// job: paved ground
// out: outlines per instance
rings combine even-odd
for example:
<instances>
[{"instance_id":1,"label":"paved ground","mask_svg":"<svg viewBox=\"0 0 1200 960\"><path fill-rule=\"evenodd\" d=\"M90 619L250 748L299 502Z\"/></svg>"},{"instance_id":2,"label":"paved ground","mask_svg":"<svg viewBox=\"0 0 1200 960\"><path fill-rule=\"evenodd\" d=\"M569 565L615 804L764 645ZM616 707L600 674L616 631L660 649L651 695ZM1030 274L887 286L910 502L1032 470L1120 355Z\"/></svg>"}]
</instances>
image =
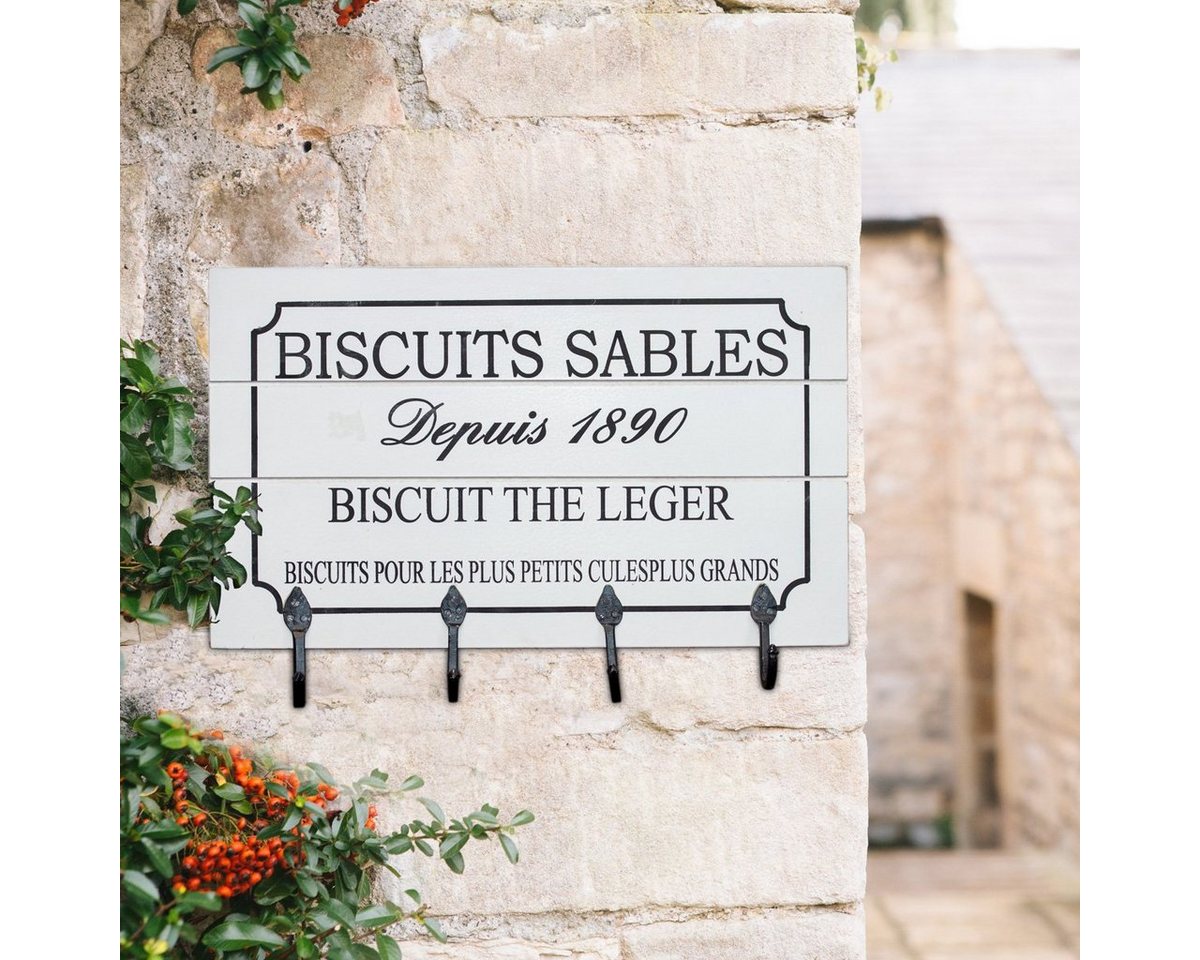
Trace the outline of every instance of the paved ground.
<instances>
[{"instance_id":1,"label":"paved ground","mask_svg":"<svg viewBox=\"0 0 1200 960\"><path fill-rule=\"evenodd\" d=\"M868 868L867 926L868 960L1073 960L1079 956L1079 900L1077 872L1059 858L1036 854L971 851L923 852L872 852Z\"/></svg>"}]
</instances>

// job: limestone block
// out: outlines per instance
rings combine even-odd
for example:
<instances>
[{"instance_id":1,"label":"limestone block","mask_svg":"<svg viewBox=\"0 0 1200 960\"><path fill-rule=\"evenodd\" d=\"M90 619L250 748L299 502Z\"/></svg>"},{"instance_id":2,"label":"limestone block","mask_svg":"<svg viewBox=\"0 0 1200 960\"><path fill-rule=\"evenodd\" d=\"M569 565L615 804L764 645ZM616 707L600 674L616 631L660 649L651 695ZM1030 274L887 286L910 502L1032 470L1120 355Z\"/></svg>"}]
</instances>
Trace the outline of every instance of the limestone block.
<instances>
[{"instance_id":1,"label":"limestone block","mask_svg":"<svg viewBox=\"0 0 1200 960\"><path fill-rule=\"evenodd\" d=\"M464 650L462 699L455 705L445 699L445 653L440 651L310 652L310 706L294 711L288 695L289 652L210 651L204 634L180 629L147 632L125 648L123 686L127 698L146 709L171 705L202 726L223 726L232 740L255 742L284 763L317 758L344 782L377 767L399 776L419 772L453 817L490 801L507 814L529 805L539 818L520 834L521 862L513 868L491 844L467 848L465 875L456 878L440 864L418 857L401 862L438 914L488 914L622 910L654 906L725 907L851 903L863 897L866 831L866 757L863 735L756 728L730 732L705 728L706 706L726 684L737 683L746 699L766 703L775 693L752 689L758 683L748 650L705 652L712 668L690 674L690 685L670 692L699 719L690 729L673 734L646 722L646 676L665 670L685 651L623 653L624 704L610 704L599 651ZM421 811L396 798L381 807L382 826L395 826Z\"/></svg>"},{"instance_id":2,"label":"limestone block","mask_svg":"<svg viewBox=\"0 0 1200 960\"><path fill-rule=\"evenodd\" d=\"M120 0L120 68L122 73L132 70L141 60L151 42L162 33L168 12L174 4L174 0Z\"/></svg>"},{"instance_id":3,"label":"limestone block","mask_svg":"<svg viewBox=\"0 0 1200 960\"><path fill-rule=\"evenodd\" d=\"M818 12L852 14L856 12L859 6L859 0L716 0L717 4L726 10L762 10L788 12Z\"/></svg>"},{"instance_id":4,"label":"limestone block","mask_svg":"<svg viewBox=\"0 0 1200 960\"><path fill-rule=\"evenodd\" d=\"M140 164L121 167L120 186L120 253L121 259L120 304L121 336L128 341L140 337L144 326L144 306L146 287L147 234L146 229L146 171Z\"/></svg>"},{"instance_id":5,"label":"limestone block","mask_svg":"<svg viewBox=\"0 0 1200 960\"><path fill-rule=\"evenodd\" d=\"M765 915L745 918L702 919L679 922L653 923L623 928L627 960L664 960L668 958L702 958L708 960L861 960L865 957L864 923L861 911L814 910L801 913L772 912Z\"/></svg>"},{"instance_id":6,"label":"limestone block","mask_svg":"<svg viewBox=\"0 0 1200 960\"><path fill-rule=\"evenodd\" d=\"M676 265L699 264L751 265L856 263L860 228L857 132L831 123L811 129L784 124L737 127L717 125L640 131L563 129L516 123L481 135L449 130L395 131L385 136L373 153L367 179L366 233L369 263L393 265Z\"/></svg>"},{"instance_id":7,"label":"limestone block","mask_svg":"<svg viewBox=\"0 0 1200 960\"><path fill-rule=\"evenodd\" d=\"M240 72L234 65L224 65L209 75L204 70L214 51L236 42L230 30L216 26L202 33L193 48L192 69L197 79L210 85L215 93L214 128L239 140L268 147L290 139L323 140L365 126L398 127L406 121L396 79L394 62L380 41L358 34L306 34L300 47L312 63L312 71L297 82L284 78L285 105L276 111L266 111L254 96L242 96Z\"/></svg>"},{"instance_id":8,"label":"limestone block","mask_svg":"<svg viewBox=\"0 0 1200 960\"><path fill-rule=\"evenodd\" d=\"M817 14L724 16L697 14L596 16L579 26L497 20L483 15L423 30L420 37L422 63L431 99L443 107L468 107L488 117L579 116L648 116L768 113L775 114L829 115L853 111L857 97L852 19Z\"/></svg>"},{"instance_id":9,"label":"limestone block","mask_svg":"<svg viewBox=\"0 0 1200 960\"><path fill-rule=\"evenodd\" d=\"M593 938L583 941L556 943L551 944L506 938L491 940L467 940L456 937L448 944L440 944L428 937L421 940L403 941L401 945L404 957L408 960L622 960L619 941L612 938Z\"/></svg>"},{"instance_id":10,"label":"limestone block","mask_svg":"<svg viewBox=\"0 0 1200 960\"><path fill-rule=\"evenodd\" d=\"M192 291L189 303L193 328L202 351L207 354L207 272L211 266L314 266L340 263L341 255L338 210L341 182L340 170L331 158L312 153L295 162L258 170L244 168L210 178L199 185L197 225L188 249Z\"/></svg>"}]
</instances>

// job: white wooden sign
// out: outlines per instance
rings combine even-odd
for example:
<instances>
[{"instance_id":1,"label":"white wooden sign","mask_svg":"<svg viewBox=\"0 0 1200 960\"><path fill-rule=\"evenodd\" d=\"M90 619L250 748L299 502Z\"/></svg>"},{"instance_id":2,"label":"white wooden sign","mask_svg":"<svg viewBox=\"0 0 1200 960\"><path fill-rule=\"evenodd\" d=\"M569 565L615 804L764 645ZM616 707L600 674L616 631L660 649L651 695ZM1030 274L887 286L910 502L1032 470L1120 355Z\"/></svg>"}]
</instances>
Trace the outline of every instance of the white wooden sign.
<instances>
[{"instance_id":1,"label":"white wooden sign","mask_svg":"<svg viewBox=\"0 0 1200 960\"><path fill-rule=\"evenodd\" d=\"M847 281L844 267L792 268L216 269L210 275L210 475L219 488L253 487L260 501L261 537L240 529L230 548L250 569L251 583L224 596L211 641L224 648L291 646L281 618L282 600L299 585L314 608L311 647L445 647L447 634L438 609L451 584L462 592L470 611L460 639L463 647L593 647L605 642L593 612L602 587L611 583L626 610L619 634L622 647L758 645L758 630L747 612L756 586L766 582L780 604L770 637L779 646L847 643Z\"/></svg>"}]
</instances>

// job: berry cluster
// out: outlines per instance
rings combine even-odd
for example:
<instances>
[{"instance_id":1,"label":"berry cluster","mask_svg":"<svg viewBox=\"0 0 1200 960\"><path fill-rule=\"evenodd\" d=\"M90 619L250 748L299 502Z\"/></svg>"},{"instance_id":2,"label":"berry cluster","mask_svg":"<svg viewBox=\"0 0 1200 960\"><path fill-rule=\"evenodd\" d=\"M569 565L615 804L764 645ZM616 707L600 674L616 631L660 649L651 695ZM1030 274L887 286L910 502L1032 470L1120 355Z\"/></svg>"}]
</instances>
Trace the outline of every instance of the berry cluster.
<instances>
[{"instance_id":1,"label":"berry cluster","mask_svg":"<svg viewBox=\"0 0 1200 960\"><path fill-rule=\"evenodd\" d=\"M339 27L347 27L351 19L356 19L362 15L368 2L374 2L374 0L351 0L348 4L343 0L333 0L333 8L337 16L337 22Z\"/></svg>"},{"instance_id":2,"label":"berry cluster","mask_svg":"<svg viewBox=\"0 0 1200 960\"><path fill-rule=\"evenodd\" d=\"M172 888L179 895L189 891L211 891L224 898L230 898L246 892L279 869L288 869L305 858L303 852L298 850L299 841L294 840L286 844L277 836L264 841L252 834L238 832L229 836L228 841L198 842L194 837L188 844L189 853L180 861L181 873L172 878Z\"/></svg>"},{"instance_id":3,"label":"berry cluster","mask_svg":"<svg viewBox=\"0 0 1200 960\"><path fill-rule=\"evenodd\" d=\"M305 862L301 829L311 826L313 816L335 816L340 812L329 807L339 796L338 788L322 782L303 789L298 775L292 770L255 771L255 762L234 745L227 750L228 763L201 756L196 761L206 787L220 787L231 782L240 787L253 812L240 817L212 809L205 811L188 794L189 769L176 760L166 765L165 772L172 782L172 802L177 824L191 831L178 872L170 882L177 895L192 891L214 892L225 899L245 893L279 870L293 870ZM285 819L293 809L305 810L294 827L282 834L263 838L257 835ZM375 830L377 805L370 803L365 828ZM210 740L223 740L222 731L212 730L205 736Z\"/></svg>"}]
</instances>

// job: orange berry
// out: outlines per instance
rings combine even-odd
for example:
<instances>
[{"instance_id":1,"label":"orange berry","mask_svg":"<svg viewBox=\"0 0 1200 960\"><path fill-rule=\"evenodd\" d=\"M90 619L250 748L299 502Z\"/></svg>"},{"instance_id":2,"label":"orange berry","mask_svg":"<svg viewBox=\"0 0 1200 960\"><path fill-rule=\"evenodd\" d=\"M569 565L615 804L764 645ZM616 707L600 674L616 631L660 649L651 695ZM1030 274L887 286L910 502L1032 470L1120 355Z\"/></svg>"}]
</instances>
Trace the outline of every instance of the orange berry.
<instances>
[{"instance_id":1,"label":"orange berry","mask_svg":"<svg viewBox=\"0 0 1200 960\"><path fill-rule=\"evenodd\" d=\"M227 899L233 897L233 892L229 885L222 885L217 888L216 893L221 897Z\"/></svg>"}]
</instances>

